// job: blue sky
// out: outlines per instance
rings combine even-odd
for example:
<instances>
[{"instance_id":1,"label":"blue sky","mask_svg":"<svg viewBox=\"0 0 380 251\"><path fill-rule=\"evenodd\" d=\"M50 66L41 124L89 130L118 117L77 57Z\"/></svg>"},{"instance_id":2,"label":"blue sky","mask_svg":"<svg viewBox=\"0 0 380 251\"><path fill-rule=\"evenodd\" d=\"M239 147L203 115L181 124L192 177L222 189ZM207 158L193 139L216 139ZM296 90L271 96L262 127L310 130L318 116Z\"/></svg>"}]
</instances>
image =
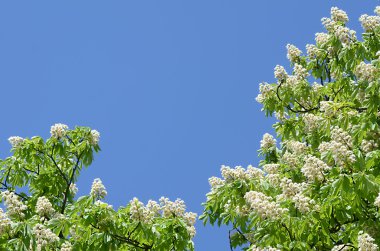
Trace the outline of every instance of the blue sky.
<instances>
[{"instance_id":1,"label":"blue sky","mask_svg":"<svg viewBox=\"0 0 380 251\"><path fill-rule=\"evenodd\" d=\"M166 196L173 200L179 197L185 200L190 211L202 212L201 203L205 201L205 194L209 191L208 178L219 175L220 165L258 165L257 151L262 134L271 130L273 120L265 117L255 99L258 93L258 84L263 81L273 82L273 69L276 64L287 65L285 45L292 42L305 51L304 44L313 42L315 32L324 31L319 19L329 15L331 6L337 6L347 11L350 18L349 26L361 32L357 21L361 13L370 13L380 1L272 1L232 0L92 1L37 1L1 1L0 6L0 56L1 110L0 151L3 158L9 155L8 137L15 135L26 137L37 135L48 137L50 126L55 123L89 126L101 132L101 151L92 166L83 172L78 183L80 194L88 193L93 179L100 176L108 191L107 202L117 207L125 204L135 196L144 201ZM207 227L197 223L196 250L228 250L228 228Z\"/></svg>"}]
</instances>

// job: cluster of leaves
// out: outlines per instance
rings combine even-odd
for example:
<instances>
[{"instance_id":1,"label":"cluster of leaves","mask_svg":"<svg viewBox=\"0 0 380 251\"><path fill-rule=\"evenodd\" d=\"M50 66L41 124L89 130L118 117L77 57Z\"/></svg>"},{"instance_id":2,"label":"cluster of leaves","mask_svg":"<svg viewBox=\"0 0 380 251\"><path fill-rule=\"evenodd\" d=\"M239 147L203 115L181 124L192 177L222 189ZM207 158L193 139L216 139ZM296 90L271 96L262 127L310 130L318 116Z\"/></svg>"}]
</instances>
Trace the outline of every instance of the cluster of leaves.
<instances>
[{"instance_id":1,"label":"cluster of leaves","mask_svg":"<svg viewBox=\"0 0 380 251\"><path fill-rule=\"evenodd\" d=\"M352 249L367 250L377 250L377 246L380 242L380 217L377 199L380 186L380 116L380 64L379 60L380 42L380 22L378 17L373 17L373 28L362 35L363 41L357 40L352 31L346 29L345 22L334 16L325 23L328 33L315 35L325 38L318 40L315 45L309 46L308 55L297 54L288 50L288 56L294 69L293 74L279 77L277 83L261 85L261 93L257 100L261 103L267 116L276 115L278 120L274 125L278 137L282 142L281 147L263 148L259 151L263 158L260 164L264 174L253 178L227 177L212 186L212 190L208 193L202 218L204 222L231 225L230 238L231 249L238 246L243 246L244 250L259 250L271 247L283 250L348 250ZM256 207L249 203L246 196L249 191L257 191L271 198L280 207L287 210L279 217L270 217L260 214ZM305 173L306 159L312 156L322 161L330 168L320 171L321 179L309 179ZM357 237L363 233L367 233L373 238L372 249L364 249ZM266 171L267 164L276 164L277 169L275 173ZM340 142L332 145L339 148L322 149L323 143ZM298 195L302 195L306 209L301 207ZM293 191L287 191L284 181L293 186ZM346 31L347 39L342 39L342 30ZM300 68L305 70L303 78L299 73ZM333 130L339 130L340 134L332 133Z\"/></svg>"},{"instance_id":2,"label":"cluster of leaves","mask_svg":"<svg viewBox=\"0 0 380 251\"><path fill-rule=\"evenodd\" d=\"M20 140L12 149L13 155L0 162L0 181L3 200L8 210L0 216L0 249L5 250L161 250L193 250L192 236L188 233L188 226L184 219L175 215L165 217L160 214L155 214L149 222L131 217L131 202L115 211L108 203L100 201L100 195L92 194L78 198L75 197L76 189L75 184L82 169L92 164L94 152L98 152L100 149L90 128L84 127L77 127L72 130L68 130L60 137L53 136L45 141L40 137L34 137ZM38 200L43 197L49 200L53 209L46 213L38 211ZM58 239L44 240L46 237L37 232L36 227L43 229L42 233L49 233ZM6 196L10 192L14 194L13 202L7 202ZM15 204L24 204L23 208L16 208L15 213L8 213L15 208Z\"/></svg>"}]
</instances>

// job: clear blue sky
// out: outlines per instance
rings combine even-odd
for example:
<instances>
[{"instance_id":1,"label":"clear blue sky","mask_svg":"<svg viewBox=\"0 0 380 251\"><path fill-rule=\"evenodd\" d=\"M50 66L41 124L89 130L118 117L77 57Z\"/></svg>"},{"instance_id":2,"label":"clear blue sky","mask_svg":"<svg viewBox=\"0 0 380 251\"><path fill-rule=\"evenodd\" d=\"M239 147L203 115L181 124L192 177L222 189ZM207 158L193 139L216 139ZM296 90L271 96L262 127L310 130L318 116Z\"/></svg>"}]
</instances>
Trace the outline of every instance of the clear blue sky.
<instances>
[{"instance_id":1,"label":"clear blue sky","mask_svg":"<svg viewBox=\"0 0 380 251\"><path fill-rule=\"evenodd\" d=\"M107 202L117 207L125 204L135 196L146 202L164 195L172 199L179 197L185 200L190 211L202 212L201 204L209 190L208 177L219 174L220 165L258 165L257 151L262 134L271 130L272 120L265 118L254 99L258 93L258 84L263 81L273 81L273 69L276 64L287 64L285 45L292 42L305 51L304 44L313 42L315 32L324 31L319 19L329 14L330 7L337 6L347 11L350 18L349 26L357 28L359 14L370 13L380 1L275 1L231 0L91 1L36 1L0 1L0 56L1 108L0 142L1 158L9 155L8 137L14 135L29 137L36 135L49 136L50 126L55 123L89 126L101 132L101 151L91 167L83 172L78 184L81 194L88 193L93 179L100 176L108 191ZM196 250L207 251L229 251L227 228L205 227L197 223Z\"/></svg>"}]
</instances>

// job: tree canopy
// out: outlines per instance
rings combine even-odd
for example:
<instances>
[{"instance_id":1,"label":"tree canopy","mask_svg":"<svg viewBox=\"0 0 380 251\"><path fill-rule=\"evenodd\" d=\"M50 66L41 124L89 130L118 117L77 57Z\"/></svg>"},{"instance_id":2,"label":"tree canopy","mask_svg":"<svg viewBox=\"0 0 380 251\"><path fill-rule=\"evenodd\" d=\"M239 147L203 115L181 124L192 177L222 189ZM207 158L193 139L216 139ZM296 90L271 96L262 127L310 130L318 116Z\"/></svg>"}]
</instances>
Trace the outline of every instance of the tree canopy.
<instances>
[{"instance_id":1,"label":"tree canopy","mask_svg":"<svg viewBox=\"0 0 380 251\"><path fill-rule=\"evenodd\" d=\"M51 127L51 137L45 141L40 137L33 137L27 140L17 136L8 138L12 148L13 155L0 162L1 179L1 198L6 207L5 211L0 208L0 246L2 250L108 250L193 250L193 244L192 239L195 234L194 225L197 215L191 212L186 212L185 202L180 199L172 201L164 197L160 198L158 202L151 200L145 205L136 198L117 210L102 200L107 194L106 189L99 178L95 179L88 195L76 198L77 188L75 184L82 169L87 167L92 163L95 153L100 150L98 143L100 138L99 132L86 127L77 127L71 130L65 124L56 124Z\"/></svg>"},{"instance_id":2,"label":"tree canopy","mask_svg":"<svg viewBox=\"0 0 380 251\"><path fill-rule=\"evenodd\" d=\"M380 122L380 60L380 7L376 7L374 16L362 15L359 20L364 30L362 41L357 38L355 31L346 26L348 15L343 11L333 6L330 18L323 18L322 23L327 31L315 34L315 44L306 44L306 54L290 43L286 46L291 68L289 75L283 66L277 65L274 70L275 83L260 83L260 93L255 100L262 104L266 116L276 116L275 130L276 136L265 134L262 139L259 154L262 158L258 168L250 166L246 168L222 166L221 171L222 178L214 177L209 179L211 189L204 204L204 212L201 218L206 223L232 226L229 237L231 249L240 246L248 250L377 250L380 243L379 209L380 205L380 152L379 148Z\"/></svg>"}]
</instances>

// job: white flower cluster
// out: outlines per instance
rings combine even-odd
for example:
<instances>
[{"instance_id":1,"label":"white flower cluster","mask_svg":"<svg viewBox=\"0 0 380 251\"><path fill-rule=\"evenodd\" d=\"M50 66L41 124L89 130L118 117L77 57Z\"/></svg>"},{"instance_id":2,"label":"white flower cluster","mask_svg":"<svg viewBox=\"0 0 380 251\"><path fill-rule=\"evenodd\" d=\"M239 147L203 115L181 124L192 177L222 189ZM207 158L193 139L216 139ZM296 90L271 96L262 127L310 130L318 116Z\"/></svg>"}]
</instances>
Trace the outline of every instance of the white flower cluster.
<instances>
[{"instance_id":1,"label":"white flower cluster","mask_svg":"<svg viewBox=\"0 0 380 251\"><path fill-rule=\"evenodd\" d=\"M100 133L96 130L91 130L91 144L93 145L97 145L99 141L100 137Z\"/></svg>"},{"instance_id":2,"label":"white flower cluster","mask_svg":"<svg viewBox=\"0 0 380 251\"><path fill-rule=\"evenodd\" d=\"M265 178L272 186L277 187L279 186L281 181L280 176L279 174L272 174L270 173L266 175Z\"/></svg>"},{"instance_id":3,"label":"white flower cluster","mask_svg":"<svg viewBox=\"0 0 380 251\"><path fill-rule=\"evenodd\" d=\"M374 13L378 15L379 17L380 15L380 6L376 6L374 10Z\"/></svg>"},{"instance_id":4,"label":"white flower cluster","mask_svg":"<svg viewBox=\"0 0 380 251\"><path fill-rule=\"evenodd\" d=\"M45 248L55 244L55 243L59 242L59 237L55 234L49 229L44 226L45 225L40 224L36 224L33 229L33 232L36 238L37 248L36 250L38 251L45 250Z\"/></svg>"},{"instance_id":5,"label":"white flower cluster","mask_svg":"<svg viewBox=\"0 0 380 251\"><path fill-rule=\"evenodd\" d=\"M274 174L278 173L279 167L280 169L280 164L265 164L263 167L264 171L268 174Z\"/></svg>"},{"instance_id":6,"label":"white flower cluster","mask_svg":"<svg viewBox=\"0 0 380 251\"><path fill-rule=\"evenodd\" d=\"M72 244L69 242L67 241L63 243L61 247L61 250L59 251L72 251Z\"/></svg>"},{"instance_id":7,"label":"white flower cluster","mask_svg":"<svg viewBox=\"0 0 380 251\"><path fill-rule=\"evenodd\" d=\"M273 136L268 133L266 133L263 135L263 139L260 142L260 146L263 151L266 152L270 150L274 150L277 141L276 140Z\"/></svg>"},{"instance_id":8,"label":"white flower cluster","mask_svg":"<svg viewBox=\"0 0 380 251\"><path fill-rule=\"evenodd\" d=\"M357 39L356 35L356 31L355 31L343 26L338 26L335 28L334 35L345 45L349 45L351 41L356 41Z\"/></svg>"},{"instance_id":9,"label":"white flower cluster","mask_svg":"<svg viewBox=\"0 0 380 251\"><path fill-rule=\"evenodd\" d=\"M371 64L367 64L363 62L362 62L356 67L355 72L355 73L358 79L367 81L371 82L371 81L375 80L376 75L377 71L376 67Z\"/></svg>"},{"instance_id":10,"label":"white flower cluster","mask_svg":"<svg viewBox=\"0 0 380 251\"><path fill-rule=\"evenodd\" d=\"M262 248L258 247L255 245L254 245L248 250L255 251L279 251L281 250L272 247L268 247Z\"/></svg>"},{"instance_id":11,"label":"white flower cluster","mask_svg":"<svg viewBox=\"0 0 380 251\"><path fill-rule=\"evenodd\" d=\"M0 208L0 235L2 235L7 232L10 228L12 222L9 218L6 213L5 214L2 208Z\"/></svg>"},{"instance_id":12,"label":"white flower cluster","mask_svg":"<svg viewBox=\"0 0 380 251\"><path fill-rule=\"evenodd\" d=\"M303 192L307 186L307 184L305 183L295 183L290 179L285 177L283 178L282 178L280 182L280 186L282 190L282 193L279 198L282 198L289 199L293 197L297 194Z\"/></svg>"},{"instance_id":13,"label":"white flower cluster","mask_svg":"<svg viewBox=\"0 0 380 251\"><path fill-rule=\"evenodd\" d=\"M330 38L329 34L325 33L316 33L315 36L315 40L317 45L322 46L328 42Z\"/></svg>"},{"instance_id":14,"label":"white flower cluster","mask_svg":"<svg viewBox=\"0 0 380 251\"><path fill-rule=\"evenodd\" d=\"M75 183L71 183L69 189L71 194L74 196L77 194L78 190L78 188Z\"/></svg>"},{"instance_id":15,"label":"white flower cluster","mask_svg":"<svg viewBox=\"0 0 380 251\"><path fill-rule=\"evenodd\" d=\"M378 244L377 246L374 242L375 240L368 234L361 231L359 232L358 241L358 251L378 251Z\"/></svg>"},{"instance_id":16,"label":"white flower cluster","mask_svg":"<svg viewBox=\"0 0 380 251\"><path fill-rule=\"evenodd\" d=\"M281 82L285 80L286 80L286 79L288 75L284 67L279 65L276 65L275 69L274 67L274 75L276 79L280 82Z\"/></svg>"},{"instance_id":17,"label":"white flower cluster","mask_svg":"<svg viewBox=\"0 0 380 251\"><path fill-rule=\"evenodd\" d=\"M284 214L289 210L285 208L281 208L279 204L273 201L273 199L260 192L254 191L248 191L244 196L244 198L250 207L251 209L255 210L260 217L264 218L277 219L281 218L283 214Z\"/></svg>"},{"instance_id":18,"label":"white flower cluster","mask_svg":"<svg viewBox=\"0 0 380 251\"><path fill-rule=\"evenodd\" d=\"M151 211L146 207L145 207L143 203L139 201L135 196L130 202L130 218L133 220L145 223L150 223L155 215L155 213Z\"/></svg>"},{"instance_id":19,"label":"white flower cluster","mask_svg":"<svg viewBox=\"0 0 380 251\"><path fill-rule=\"evenodd\" d=\"M324 176L324 174L323 176L324 171L331 169L326 163L314 156L310 155L306 158L304 166L301 169L301 171L304 175L309 181L319 181L323 180Z\"/></svg>"},{"instance_id":20,"label":"white flower cluster","mask_svg":"<svg viewBox=\"0 0 380 251\"><path fill-rule=\"evenodd\" d=\"M68 126L64 124L59 123L52 125L50 131L51 137L56 138L58 138L57 139L65 136L67 132L68 128Z\"/></svg>"},{"instance_id":21,"label":"white flower cluster","mask_svg":"<svg viewBox=\"0 0 380 251\"><path fill-rule=\"evenodd\" d=\"M212 190L213 190L219 187L224 185L225 183L225 181L217 177L214 177L214 176L210 178L209 177L208 181L210 185Z\"/></svg>"},{"instance_id":22,"label":"white flower cluster","mask_svg":"<svg viewBox=\"0 0 380 251\"><path fill-rule=\"evenodd\" d=\"M363 28L366 32L371 32L375 30L379 27L380 27L380 17L378 16L370 16L366 14L360 16L359 21L360 21Z\"/></svg>"},{"instance_id":23,"label":"white flower cluster","mask_svg":"<svg viewBox=\"0 0 380 251\"><path fill-rule=\"evenodd\" d=\"M378 149L378 144L373 140L363 140L361 144L361 149L362 149L364 153L368 153L376 149L377 147Z\"/></svg>"},{"instance_id":24,"label":"white flower cluster","mask_svg":"<svg viewBox=\"0 0 380 251\"><path fill-rule=\"evenodd\" d=\"M307 143L295 141L291 140L292 141L287 141L286 144L287 150L289 150L293 153L297 155L302 155L306 154L308 148L306 144Z\"/></svg>"},{"instance_id":25,"label":"white flower cluster","mask_svg":"<svg viewBox=\"0 0 380 251\"><path fill-rule=\"evenodd\" d=\"M318 150L322 153L324 153L331 152L333 157L336 164L340 165L344 165L346 163L344 162L353 163L356 161L356 158L352 151L348 149L346 145L339 142L332 140L334 141L327 142L323 142L319 145Z\"/></svg>"},{"instance_id":26,"label":"white flower cluster","mask_svg":"<svg viewBox=\"0 0 380 251\"><path fill-rule=\"evenodd\" d=\"M19 147L24 141L25 140L21 137L17 136L11 136L13 137L9 137L8 140L12 147L15 148Z\"/></svg>"},{"instance_id":27,"label":"white flower cluster","mask_svg":"<svg viewBox=\"0 0 380 251\"><path fill-rule=\"evenodd\" d=\"M305 124L305 128L304 128L306 132L312 132L319 128L319 124L322 119L321 117L310 113L306 113L302 115L302 120L304 123Z\"/></svg>"},{"instance_id":28,"label":"white flower cluster","mask_svg":"<svg viewBox=\"0 0 380 251\"><path fill-rule=\"evenodd\" d=\"M308 213L315 205L315 201L311 199L308 197L304 196L300 193L297 193L292 199L295 204L295 207L302 213Z\"/></svg>"},{"instance_id":29,"label":"white flower cluster","mask_svg":"<svg viewBox=\"0 0 380 251\"><path fill-rule=\"evenodd\" d=\"M328 18L325 17L321 19L321 21L323 25L326 29L328 31L332 33L333 33L335 28L337 25L337 23L333 20L329 18Z\"/></svg>"},{"instance_id":30,"label":"white flower cluster","mask_svg":"<svg viewBox=\"0 0 380 251\"><path fill-rule=\"evenodd\" d=\"M379 208L380 208L380 192L375 200L374 205Z\"/></svg>"},{"instance_id":31,"label":"white flower cluster","mask_svg":"<svg viewBox=\"0 0 380 251\"><path fill-rule=\"evenodd\" d=\"M293 153L291 153L288 151L286 151L281 157L282 162L288 165L291 169L295 169L299 166L300 162L299 156Z\"/></svg>"},{"instance_id":32,"label":"white flower cluster","mask_svg":"<svg viewBox=\"0 0 380 251\"><path fill-rule=\"evenodd\" d=\"M294 74L298 80L302 80L306 79L309 75L308 71L301 65L296 63L294 66Z\"/></svg>"},{"instance_id":33,"label":"white flower cluster","mask_svg":"<svg viewBox=\"0 0 380 251\"><path fill-rule=\"evenodd\" d=\"M195 236L196 232L194 225L196 221L197 217L197 214L192 212L188 212L184 214L183 218L185 221L187 225L187 229L191 237L191 238Z\"/></svg>"},{"instance_id":34,"label":"white flower cluster","mask_svg":"<svg viewBox=\"0 0 380 251\"><path fill-rule=\"evenodd\" d=\"M104 198L107 194L105 187L100 179L101 178L97 178L93 181L90 194L94 197L100 199Z\"/></svg>"},{"instance_id":35,"label":"white flower cluster","mask_svg":"<svg viewBox=\"0 0 380 251\"><path fill-rule=\"evenodd\" d=\"M270 97L272 91L274 91L274 87L269 84L264 82L265 83L260 83L259 87L260 93L256 98L256 101L260 103L262 103L269 97Z\"/></svg>"},{"instance_id":36,"label":"white flower cluster","mask_svg":"<svg viewBox=\"0 0 380 251\"><path fill-rule=\"evenodd\" d=\"M336 7L332 7L331 10L331 16L334 21L339 22L345 23L349 21L348 14L347 16L346 12Z\"/></svg>"},{"instance_id":37,"label":"white flower cluster","mask_svg":"<svg viewBox=\"0 0 380 251\"><path fill-rule=\"evenodd\" d=\"M302 51L295 46L291 44L287 44L286 49L287 47L287 57L290 61L294 63L294 62L298 61L299 58L302 52Z\"/></svg>"},{"instance_id":38,"label":"white flower cluster","mask_svg":"<svg viewBox=\"0 0 380 251\"><path fill-rule=\"evenodd\" d=\"M286 87L294 87L298 85L300 81L300 80L297 76L293 75L289 75L286 80L286 81L283 86Z\"/></svg>"},{"instance_id":39,"label":"white flower cluster","mask_svg":"<svg viewBox=\"0 0 380 251\"><path fill-rule=\"evenodd\" d=\"M331 19L329 18L322 18L322 23L325 27L330 33L335 35L344 45L348 45L351 41L356 41L356 32L343 25L348 21L348 17L346 13L342 10L341 10L336 7L332 7L331 10Z\"/></svg>"},{"instance_id":40,"label":"white flower cluster","mask_svg":"<svg viewBox=\"0 0 380 251\"><path fill-rule=\"evenodd\" d=\"M39 197L36 204L36 213L41 216L45 217L45 216L49 217L52 216L55 212L54 207L53 209L52 205L48 199L44 196L40 197Z\"/></svg>"},{"instance_id":41,"label":"white flower cluster","mask_svg":"<svg viewBox=\"0 0 380 251\"><path fill-rule=\"evenodd\" d=\"M258 178L262 178L264 175L263 171L250 165L245 170L244 168L240 166L236 166L235 168L232 168L228 166L222 165L221 170L222 177L224 178L225 182L228 182L236 180L248 180Z\"/></svg>"},{"instance_id":42,"label":"white flower cluster","mask_svg":"<svg viewBox=\"0 0 380 251\"><path fill-rule=\"evenodd\" d=\"M159 200L162 212L162 214L164 217L168 217L175 216L179 217L183 216L184 213L186 208L184 201L180 199L176 199L176 201L171 201L167 198L163 197L162 196Z\"/></svg>"},{"instance_id":43,"label":"white flower cluster","mask_svg":"<svg viewBox=\"0 0 380 251\"><path fill-rule=\"evenodd\" d=\"M307 54L310 59L315 58L320 54L320 52L317 46L313 44L307 44L306 47Z\"/></svg>"},{"instance_id":44,"label":"white flower cluster","mask_svg":"<svg viewBox=\"0 0 380 251\"><path fill-rule=\"evenodd\" d=\"M252 179L260 179L264 177L264 173L261 169L254 167L251 165L250 164L247 168L246 172L246 176L245 178L249 180Z\"/></svg>"},{"instance_id":45,"label":"white flower cluster","mask_svg":"<svg viewBox=\"0 0 380 251\"><path fill-rule=\"evenodd\" d=\"M27 208L27 206L23 204L23 203L16 194L13 193L15 192L11 192L7 190L1 193L1 195L7 208L7 215L10 217L15 217L22 218L26 215L23 213Z\"/></svg>"},{"instance_id":46,"label":"white flower cluster","mask_svg":"<svg viewBox=\"0 0 380 251\"><path fill-rule=\"evenodd\" d=\"M338 142L343 144L349 147L350 148L354 147L353 146L352 138L347 132L340 128L336 126L333 126L331 130L331 138Z\"/></svg>"},{"instance_id":47,"label":"white flower cluster","mask_svg":"<svg viewBox=\"0 0 380 251\"><path fill-rule=\"evenodd\" d=\"M320 111L324 112L325 115L329 117L334 116L335 114L334 105L333 107L334 102L332 101L321 101L320 104Z\"/></svg>"}]
</instances>

